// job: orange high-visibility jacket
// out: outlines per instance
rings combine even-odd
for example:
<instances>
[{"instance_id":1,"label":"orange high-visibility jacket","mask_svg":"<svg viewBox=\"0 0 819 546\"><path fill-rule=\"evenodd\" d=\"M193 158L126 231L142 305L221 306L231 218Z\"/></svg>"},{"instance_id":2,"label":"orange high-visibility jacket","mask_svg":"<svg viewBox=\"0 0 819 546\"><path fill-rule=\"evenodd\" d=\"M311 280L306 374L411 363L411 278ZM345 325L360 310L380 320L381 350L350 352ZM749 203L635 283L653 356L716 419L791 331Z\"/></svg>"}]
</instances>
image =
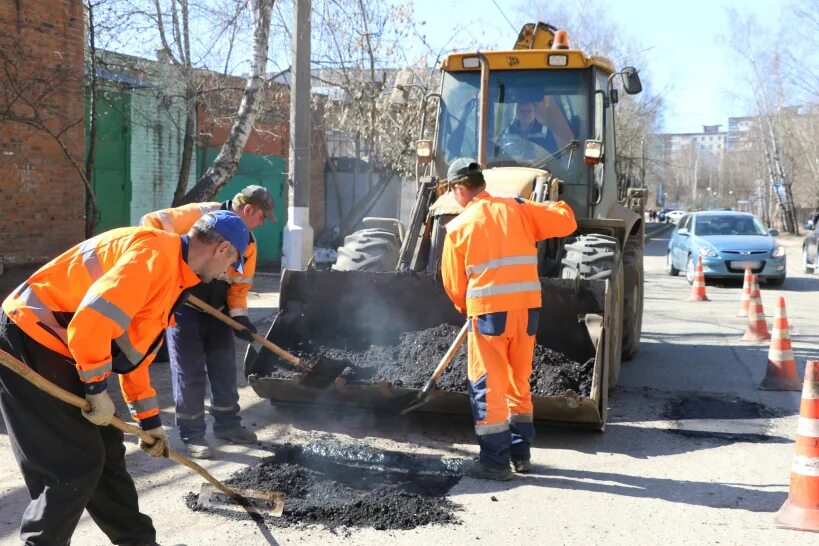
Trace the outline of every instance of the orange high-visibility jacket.
<instances>
[{"instance_id":1,"label":"orange high-visibility jacket","mask_svg":"<svg viewBox=\"0 0 819 546\"><path fill-rule=\"evenodd\" d=\"M170 208L148 213L141 218L140 225L151 227L178 234L186 234L193 225L206 213L221 209L230 210L230 201L223 203L212 202L200 203L194 203L174 208ZM221 276L217 279L226 282L230 285L227 294L227 305L230 316L248 315L247 295L252 285L255 272L257 256L257 247L255 237L250 233L250 241L244 254L243 274L230 267L227 276Z\"/></svg>"},{"instance_id":2,"label":"orange high-visibility jacket","mask_svg":"<svg viewBox=\"0 0 819 546\"><path fill-rule=\"evenodd\" d=\"M448 223L442 258L442 278L445 289L457 309L471 317L488 313L541 307L541 291L538 274L536 242L547 238L568 236L577 229L573 211L565 202L537 203L520 198L493 197L485 190L469 202L462 213Z\"/></svg>"},{"instance_id":3,"label":"orange high-visibility jacket","mask_svg":"<svg viewBox=\"0 0 819 546\"><path fill-rule=\"evenodd\" d=\"M148 368L162 342L165 329L172 324L174 307L185 289L198 284L200 280L183 259L183 240L180 236L149 228L128 227L111 230L80 243L43 266L6 298L1 307L11 320L30 337L42 345L73 360L86 393L100 392L106 388L106 379L112 370L118 372L123 395L133 415L147 430L160 425L156 392L151 386Z\"/></svg>"}]
</instances>

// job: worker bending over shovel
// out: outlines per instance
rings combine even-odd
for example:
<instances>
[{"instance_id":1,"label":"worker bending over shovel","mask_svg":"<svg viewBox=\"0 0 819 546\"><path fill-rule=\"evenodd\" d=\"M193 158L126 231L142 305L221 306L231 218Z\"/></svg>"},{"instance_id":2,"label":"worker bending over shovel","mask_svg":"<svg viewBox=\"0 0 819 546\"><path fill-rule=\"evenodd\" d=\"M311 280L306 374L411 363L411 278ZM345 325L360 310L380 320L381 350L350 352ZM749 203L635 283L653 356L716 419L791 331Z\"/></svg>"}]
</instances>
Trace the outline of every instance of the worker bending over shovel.
<instances>
[{"instance_id":1,"label":"worker bending over shovel","mask_svg":"<svg viewBox=\"0 0 819 546\"><path fill-rule=\"evenodd\" d=\"M21 536L26 545L68 545L84 508L112 543L122 545L154 545L156 533L150 518L139 510L136 488L126 468L123 433L108 425L116 411L107 389L107 378L112 371L118 374L123 396L134 418L155 441L151 446L140 440L139 447L154 457L168 456L168 441L160 420L156 391L152 388L148 368L163 340L164 330L173 323L173 309L182 302L186 290L202 281L207 282L224 273L231 264L239 266L247 245L248 231L243 221L232 212L218 211L205 215L183 236L148 228L116 228L80 243L43 266L3 301L0 317L0 347L58 386L87 399L92 411L84 413L42 391L11 370L0 365L0 407L12 447L31 499L22 519Z\"/></svg>"},{"instance_id":2,"label":"worker bending over shovel","mask_svg":"<svg viewBox=\"0 0 819 546\"><path fill-rule=\"evenodd\" d=\"M448 223L442 258L442 276L445 289L457 309L468 316L468 387L480 452L480 458L465 465L464 474L483 479L511 480L510 460L516 472L531 473L530 446L534 436L533 411L529 381L531 375L536 332L541 305L541 288L538 275L536 242L548 238L569 236L577 228L572 209L564 201L537 203L520 198L495 197L486 192L483 171L474 159L460 158L453 162L448 171L447 182L454 198L465 210Z\"/></svg>"},{"instance_id":3,"label":"worker bending over shovel","mask_svg":"<svg viewBox=\"0 0 819 546\"><path fill-rule=\"evenodd\" d=\"M206 440L205 410L206 380L210 383L211 399L210 412L214 419L214 435L220 439L239 444L256 443L256 435L241 425L234 340L233 335L250 342L256 329L248 317L247 295L252 285L257 256L257 243L250 233L247 248L244 253L244 271L232 270L209 283L203 283L192 290L192 294L216 309L225 311L246 329L235 330L212 316L186 306L176 309L176 325L168 330L167 339L176 408L176 423L182 440L192 458L211 458L211 449ZM246 187L232 199L224 202L196 203L150 213L141 218L141 224L180 234L186 232L203 214L215 210L229 210L238 215L250 231L261 226L266 219L272 223L276 222L273 197L265 187L253 185Z\"/></svg>"}]
</instances>

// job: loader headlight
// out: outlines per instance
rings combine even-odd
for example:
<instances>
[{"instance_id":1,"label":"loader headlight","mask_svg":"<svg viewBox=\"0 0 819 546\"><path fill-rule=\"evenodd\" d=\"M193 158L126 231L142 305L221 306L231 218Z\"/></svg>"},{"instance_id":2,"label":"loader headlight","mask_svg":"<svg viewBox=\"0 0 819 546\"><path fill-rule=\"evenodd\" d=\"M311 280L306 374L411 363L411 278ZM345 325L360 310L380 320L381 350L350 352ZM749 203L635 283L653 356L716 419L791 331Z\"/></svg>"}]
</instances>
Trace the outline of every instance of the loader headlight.
<instances>
[{"instance_id":1,"label":"loader headlight","mask_svg":"<svg viewBox=\"0 0 819 546\"><path fill-rule=\"evenodd\" d=\"M707 257L717 257L718 255L716 251L716 250L711 247L706 245L707 246L703 246L699 247L700 255Z\"/></svg>"},{"instance_id":2,"label":"loader headlight","mask_svg":"<svg viewBox=\"0 0 819 546\"><path fill-rule=\"evenodd\" d=\"M772 255L772 257L777 258L781 258L785 256L786 252L785 248L782 246L778 246L773 250Z\"/></svg>"}]
</instances>

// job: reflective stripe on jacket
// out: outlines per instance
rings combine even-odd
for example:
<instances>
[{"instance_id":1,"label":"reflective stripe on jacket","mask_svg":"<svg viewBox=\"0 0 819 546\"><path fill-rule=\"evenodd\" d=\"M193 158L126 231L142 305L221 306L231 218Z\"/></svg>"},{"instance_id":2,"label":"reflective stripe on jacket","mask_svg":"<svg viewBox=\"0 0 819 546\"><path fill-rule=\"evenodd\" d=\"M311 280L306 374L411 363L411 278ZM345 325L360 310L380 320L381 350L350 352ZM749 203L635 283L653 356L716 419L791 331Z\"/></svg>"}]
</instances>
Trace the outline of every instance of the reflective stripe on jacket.
<instances>
[{"instance_id":1,"label":"reflective stripe on jacket","mask_svg":"<svg viewBox=\"0 0 819 546\"><path fill-rule=\"evenodd\" d=\"M199 279L183 259L181 236L148 228L129 227L111 230L78 244L42 267L5 299L2 305L4 311L26 334L42 345L73 360L87 394L105 390L105 381L111 371L119 372L124 397L136 419L143 421L159 414L155 391L151 386L148 368L161 344L164 331L172 321L172 310L184 290L199 283Z\"/></svg>"},{"instance_id":2,"label":"reflective stripe on jacket","mask_svg":"<svg viewBox=\"0 0 819 546\"><path fill-rule=\"evenodd\" d=\"M568 236L577 229L573 212L565 202L537 203L520 198L493 197L485 190L467 204L463 212L448 223L442 258L442 276L445 289L458 310L472 316L494 312L541 307L541 290L538 276L536 242L547 238Z\"/></svg>"},{"instance_id":3,"label":"reflective stripe on jacket","mask_svg":"<svg viewBox=\"0 0 819 546\"><path fill-rule=\"evenodd\" d=\"M221 203L215 202L195 203L153 212L144 215L140 221L140 225L152 227L181 235L186 234L195 223L206 213L221 209L230 210L231 200ZM251 233L250 242L244 254L245 261L242 274L230 267L227 275L217 279L230 285L227 291L226 303L231 316L248 315L247 295L252 285L255 272L257 256L257 247L255 238ZM220 308L224 303L210 302Z\"/></svg>"}]
</instances>

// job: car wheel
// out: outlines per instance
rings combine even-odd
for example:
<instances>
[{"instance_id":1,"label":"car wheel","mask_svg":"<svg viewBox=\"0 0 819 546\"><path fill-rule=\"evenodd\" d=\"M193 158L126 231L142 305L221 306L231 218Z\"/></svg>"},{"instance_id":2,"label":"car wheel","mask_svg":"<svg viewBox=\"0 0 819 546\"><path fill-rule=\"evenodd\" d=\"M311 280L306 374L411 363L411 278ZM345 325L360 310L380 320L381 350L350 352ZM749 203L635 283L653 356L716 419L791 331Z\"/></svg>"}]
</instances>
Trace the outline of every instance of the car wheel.
<instances>
[{"instance_id":1,"label":"car wheel","mask_svg":"<svg viewBox=\"0 0 819 546\"><path fill-rule=\"evenodd\" d=\"M686 278L689 283L693 285L694 281L695 271L695 265L693 261L693 255L689 254L686 267Z\"/></svg>"},{"instance_id":2,"label":"car wheel","mask_svg":"<svg viewBox=\"0 0 819 546\"><path fill-rule=\"evenodd\" d=\"M814 268L810 265L809 266L807 247L803 245L802 254L802 267L803 273L809 274L814 272Z\"/></svg>"},{"instance_id":3,"label":"car wheel","mask_svg":"<svg viewBox=\"0 0 819 546\"><path fill-rule=\"evenodd\" d=\"M670 250L668 253L667 251L666 270L669 276L677 276L680 271L673 266L673 262Z\"/></svg>"}]
</instances>

